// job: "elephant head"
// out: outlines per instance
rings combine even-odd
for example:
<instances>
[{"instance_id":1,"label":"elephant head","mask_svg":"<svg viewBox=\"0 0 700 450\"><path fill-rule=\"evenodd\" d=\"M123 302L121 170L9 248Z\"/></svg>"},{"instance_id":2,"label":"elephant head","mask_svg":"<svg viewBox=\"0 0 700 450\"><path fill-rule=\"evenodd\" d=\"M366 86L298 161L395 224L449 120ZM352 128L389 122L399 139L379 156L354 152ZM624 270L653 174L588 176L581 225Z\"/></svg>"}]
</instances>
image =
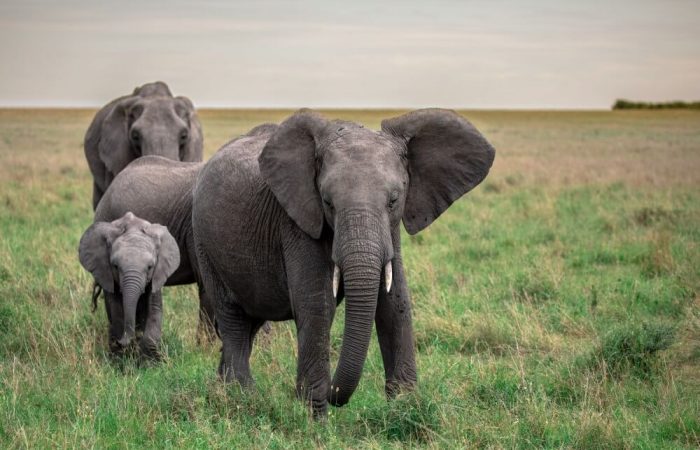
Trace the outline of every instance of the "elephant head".
<instances>
[{"instance_id":1,"label":"elephant head","mask_svg":"<svg viewBox=\"0 0 700 450\"><path fill-rule=\"evenodd\" d=\"M163 82L147 83L135 89L132 94L115 100L97 114L86 135L86 152L97 154L107 170L108 178L100 188L104 191L111 180L115 176L134 159L147 155L158 155L174 160L193 162L202 160L202 131L194 106L188 98L180 96L173 97L167 85Z\"/></svg>"},{"instance_id":2,"label":"elephant head","mask_svg":"<svg viewBox=\"0 0 700 450\"><path fill-rule=\"evenodd\" d=\"M96 282L107 292L121 294L123 305L125 330L123 335L119 341L119 345L126 346L134 338L137 303L142 294L160 290L168 278L177 268L180 262L180 254L176 241L164 226L147 222L128 212L122 217L112 222L96 222L87 229L80 240L79 251L79 259L84 268L93 274Z\"/></svg>"},{"instance_id":3,"label":"elephant head","mask_svg":"<svg viewBox=\"0 0 700 450\"><path fill-rule=\"evenodd\" d=\"M469 122L453 111L437 109L424 109L383 121L381 131L375 132L352 122L330 121L308 110L302 110L283 122L267 143L259 158L261 174L279 202L294 222L313 239L320 238L325 226L333 234L332 257L334 263L333 292L337 292L341 277L346 300L346 320L340 359L333 379L329 400L332 404L341 405L347 402L358 384L368 348L380 287L390 290L393 276L392 263L396 250L391 237L398 238L400 220L411 235L428 226L456 200L481 182L488 173L495 155L494 149Z\"/></svg>"}]
</instances>

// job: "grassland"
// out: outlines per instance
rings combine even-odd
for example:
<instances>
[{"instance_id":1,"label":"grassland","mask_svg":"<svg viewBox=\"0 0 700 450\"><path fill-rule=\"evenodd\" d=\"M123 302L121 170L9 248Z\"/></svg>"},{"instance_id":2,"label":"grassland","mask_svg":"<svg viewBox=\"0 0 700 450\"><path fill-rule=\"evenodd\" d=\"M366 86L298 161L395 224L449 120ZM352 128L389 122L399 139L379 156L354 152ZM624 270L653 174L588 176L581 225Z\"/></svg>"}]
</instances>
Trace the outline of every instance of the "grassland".
<instances>
[{"instance_id":1,"label":"grassland","mask_svg":"<svg viewBox=\"0 0 700 450\"><path fill-rule=\"evenodd\" d=\"M700 114L684 111L547 112L464 112L498 149L495 166L487 180L420 235L404 238L405 258L413 301L420 389L389 403L383 395L383 370L376 340L372 343L360 387L347 407L332 410L326 426L313 423L303 405L294 399L295 334L293 325L282 322L257 340L251 360L258 387L252 394L220 383L214 374L220 346L195 343L197 299L191 287L165 289L164 363L142 368L130 361L112 362L106 352L106 318L103 309L90 313L90 277L79 265L76 252L80 235L91 222L90 178L82 151L82 138L94 111L68 110L0 110L0 447L189 448L229 447L238 448L402 448L406 447L523 448L698 448L700 439ZM225 141L261 122L282 120L288 111L202 111L207 158ZM331 111L327 115L358 120L373 128L396 111ZM343 314L334 325L333 358L337 358Z\"/></svg>"}]
</instances>

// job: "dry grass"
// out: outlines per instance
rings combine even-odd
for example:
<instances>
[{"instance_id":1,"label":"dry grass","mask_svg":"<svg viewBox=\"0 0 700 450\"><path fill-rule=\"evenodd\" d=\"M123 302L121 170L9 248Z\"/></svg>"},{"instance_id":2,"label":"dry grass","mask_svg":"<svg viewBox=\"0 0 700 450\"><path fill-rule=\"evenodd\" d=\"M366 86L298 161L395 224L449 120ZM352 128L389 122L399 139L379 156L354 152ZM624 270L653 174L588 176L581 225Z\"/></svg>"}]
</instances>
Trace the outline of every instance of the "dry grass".
<instances>
[{"instance_id":1,"label":"dry grass","mask_svg":"<svg viewBox=\"0 0 700 450\"><path fill-rule=\"evenodd\" d=\"M131 361L112 362L106 352L106 317L89 312L90 277L77 263L77 242L91 220L91 179L83 157L82 140L93 110L0 110L0 447L336 447L399 448L408 447L696 448L700 443L700 246L700 113L683 111L555 112L468 111L463 112L497 147L496 165L483 185L455 205L432 226L414 237L404 236L404 256L412 294L420 383L419 393L388 404L383 397L383 369L376 341L372 344L359 389L347 407L332 410L328 424L318 427L294 396L295 334L292 324L277 324L256 342L251 364L259 387L253 394L220 384L215 375L219 347L196 344L196 296L193 287L168 288L165 293L164 344L167 357L161 365L140 368ZM224 143L261 122L281 122L292 111L276 110L201 110L207 158ZM356 111L326 111L327 116L359 121L373 128L401 111ZM337 358L343 321L342 310L333 326L333 358Z\"/></svg>"}]
</instances>

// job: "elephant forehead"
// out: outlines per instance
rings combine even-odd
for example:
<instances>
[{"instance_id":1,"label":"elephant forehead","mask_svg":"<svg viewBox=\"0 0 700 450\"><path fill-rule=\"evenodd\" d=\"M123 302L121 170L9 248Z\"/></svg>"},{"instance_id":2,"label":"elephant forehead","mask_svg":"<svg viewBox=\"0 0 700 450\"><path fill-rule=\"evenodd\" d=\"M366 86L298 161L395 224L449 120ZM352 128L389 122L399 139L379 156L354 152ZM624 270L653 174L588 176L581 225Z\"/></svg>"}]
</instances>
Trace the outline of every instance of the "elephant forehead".
<instances>
[{"instance_id":1,"label":"elephant forehead","mask_svg":"<svg viewBox=\"0 0 700 450\"><path fill-rule=\"evenodd\" d=\"M172 93L166 83L159 81L145 84L135 89L134 94L142 97L153 96L165 96L172 97Z\"/></svg>"},{"instance_id":2,"label":"elephant forehead","mask_svg":"<svg viewBox=\"0 0 700 450\"><path fill-rule=\"evenodd\" d=\"M113 253L121 251L129 251L138 249L140 250L151 251L155 249L155 243L152 237L148 235L140 228L136 227L130 229L125 233L114 241L113 246Z\"/></svg>"},{"instance_id":3,"label":"elephant forehead","mask_svg":"<svg viewBox=\"0 0 700 450\"><path fill-rule=\"evenodd\" d=\"M327 151L322 160L318 179L320 187L333 195L337 195L348 189L348 183L352 183L353 190L358 190L358 183L381 190L380 187L391 188L403 185L407 178L406 165L406 159L397 143L377 133L355 136L347 135L340 138Z\"/></svg>"},{"instance_id":4,"label":"elephant forehead","mask_svg":"<svg viewBox=\"0 0 700 450\"><path fill-rule=\"evenodd\" d=\"M127 212L120 218L114 221L113 223L118 226L121 225L125 227L125 229L129 230L134 228L138 228L143 229L151 224L151 223L134 215L133 213Z\"/></svg>"},{"instance_id":5,"label":"elephant forehead","mask_svg":"<svg viewBox=\"0 0 700 450\"><path fill-rule=\"evenodd\" d=\"M334 139L332 137L326 145L327 152L338 155L344 155L351 158L357 158L366 159L374 155L379 155L383 153L399 156L402 156L402 148L395 139L383 133L363 128L354 128L336 135Z\"/></svg>"},{"instance_id":6,"label":"elephant forehead","mask_svg":"<svg viewBox=\"0 0 700 450\"><path fill-rule=\"evenodd\" d=\"M142 108L143 112L141 113L141 117L164 121L175 119L176 116L173 99L168 97L148 97L138 100L134 107L137 108Z\"/></svg>"}]
</instances>

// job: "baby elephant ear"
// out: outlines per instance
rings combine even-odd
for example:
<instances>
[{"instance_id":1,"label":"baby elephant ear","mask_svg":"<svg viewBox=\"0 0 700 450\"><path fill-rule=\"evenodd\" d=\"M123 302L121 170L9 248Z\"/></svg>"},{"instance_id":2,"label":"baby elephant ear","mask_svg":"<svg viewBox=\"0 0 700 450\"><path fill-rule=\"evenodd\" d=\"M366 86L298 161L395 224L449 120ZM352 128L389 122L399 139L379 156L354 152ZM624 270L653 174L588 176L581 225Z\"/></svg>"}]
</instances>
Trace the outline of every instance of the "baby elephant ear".
<instances>
[{"instance_id":1,"label":"baby elephant ear","mask_svg":"<svg viewBox=\"0 0 700 450\"><path fill-rule=\"evenodd\" d=\"M157 255L157 261L153 273L151 282L152 286L152 291L158 291L162 288L169 276L173 274L180 264L180 253L177 243L166 227L158 224L151 224L144 231L156 241Z\"/></svg>"},{"instance_id":2,"label":"baby elephant ear","mask_svg":"<svg viewBox=\"0 0 700 450\"><path fill-rule=\"evenodd\" d=\"M79 246L79 259L82 266L92 274L96 282L106 291L111 293L114 292L114 280L110 260L111 243L121 234L121 229L108 222L96 222L87 229L81 238Z\"/></svg>"},{"instance_id":3,"label":"baby elephant ear","mask_svg":"<svg viewBox=\"0 0 700 450\"><path fill-rule=\"evenodd\" d=\"M409 234L415 234L429 225L455 201L480 183L487 175L494 159L495 150L471 123L453 111L440 109L423 109L382 121L382 130L406 142L409 173L409 187L404 210L403 221Z\"/></svg>"}]
</instances>

